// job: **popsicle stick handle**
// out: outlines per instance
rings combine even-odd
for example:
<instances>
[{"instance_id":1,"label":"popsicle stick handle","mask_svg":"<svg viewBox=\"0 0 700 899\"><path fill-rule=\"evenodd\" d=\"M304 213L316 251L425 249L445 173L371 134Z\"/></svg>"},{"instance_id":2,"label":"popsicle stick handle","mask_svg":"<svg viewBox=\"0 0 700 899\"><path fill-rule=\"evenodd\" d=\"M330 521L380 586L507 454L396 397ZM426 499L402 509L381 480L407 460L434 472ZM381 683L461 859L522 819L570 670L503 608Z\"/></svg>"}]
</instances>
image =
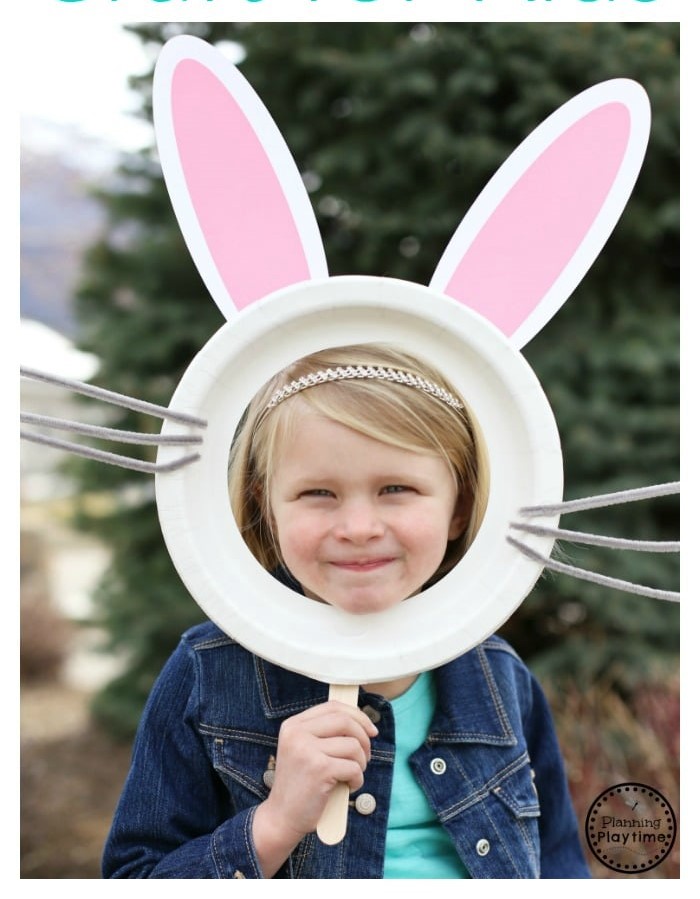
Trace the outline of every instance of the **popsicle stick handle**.
<instances>
[{"instance_id":1,"label":"popsicle stick handle","mask_svg":"<svg viewBox=\"0 0 700 899\"><path fill-rule=\"evenodd\" d=\"M349 796L349 784L338 783L329 797L326 807L317 825L317 835L322 842L328 845L334 845L340 842L346 834ZM329 685L329 701L334 700L356 706L358 701L359 689L358 685Z\"/></svg>"}]
</instances>

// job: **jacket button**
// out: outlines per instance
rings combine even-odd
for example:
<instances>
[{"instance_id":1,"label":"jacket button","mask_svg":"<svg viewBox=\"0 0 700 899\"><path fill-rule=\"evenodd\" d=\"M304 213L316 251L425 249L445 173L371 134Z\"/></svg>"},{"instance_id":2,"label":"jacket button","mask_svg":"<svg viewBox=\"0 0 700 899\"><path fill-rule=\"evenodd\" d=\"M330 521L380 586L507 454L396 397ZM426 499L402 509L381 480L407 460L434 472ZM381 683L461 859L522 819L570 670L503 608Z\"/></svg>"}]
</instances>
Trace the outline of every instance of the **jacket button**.
<instances>
[{"instance_id":1,"label":"jacket button","mask_svg":"<svg viewBox=\"0 0 700 899\"><path fill-rule=\"evenodd\" d=\"M377 805L375 797L371 794L367 793L363 793L355 798L354 805L357 812L362 815L371 815L375 810Z\"/></svg>"},{"instance_id":2,"label":"jacket button","mask_svg":"<svg viewBox=\"0 0 700 899\"><path fill-rule=\"evenodd\" d=\"M476 844L476 851L479 856L485 856L489 853L490 849L490 842L486 839L480 839Z\"/></svg>"},{"instance_id":3,"label":"jacket button","mask_svg":"<svg viewBox=\"0 0 700 899\"><path fill-rule=\"evenodd\" d=\"M447 768L446 762L441 758L434 758L430 764L430 768L431 772L437 775L441 775L444 774Z\"/></svg>"},{"instance_id":4,"label":"jacket button","mask_svg":"<svg viewBox=\"0 0 700 899\"><path fill-rule=\"evenodd\" d=\"M275 776L276 760L274 755L270 755L268 760L267 767L262 778L264 785L269 789L271 789L273 785Z\"/></svg>"},{"instance_id":5,"label":"jacket button","mask_svg":"<svg viewBox=\"0 0 700 899\"><path fill-rule=\"evenodd\" d=\"M367 705L363 706L361 710L365 713L372 723L376 725L380 722L381 718L381 713L371 705Z\"/></svg>"}]
</instances>

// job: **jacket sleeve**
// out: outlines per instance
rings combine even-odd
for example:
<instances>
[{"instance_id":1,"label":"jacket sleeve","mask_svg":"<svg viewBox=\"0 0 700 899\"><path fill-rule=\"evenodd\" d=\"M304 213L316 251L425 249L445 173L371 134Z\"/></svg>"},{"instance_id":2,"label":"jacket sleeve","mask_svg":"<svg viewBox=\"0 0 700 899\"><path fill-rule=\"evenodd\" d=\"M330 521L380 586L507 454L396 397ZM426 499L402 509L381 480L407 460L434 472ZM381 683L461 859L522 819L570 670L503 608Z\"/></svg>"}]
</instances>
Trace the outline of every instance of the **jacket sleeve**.
<instances>
[{"instance_id":1,"label":"jacket sleeve","mask_svg":"<svg viewBox=\"0 0 700 899\"><path fill-rule=\"evenodd\" d=\"M262 878L253 843L251 830L254 807L234 813L230 806L227 793L214 771L196 725L197 683L193 653L182 642L162 671L147 702L135 741L131 766L114 817L103 855L102 871L104 878Z\"/></svg>"},{"instance_id":2,"label":"jacket sleeve","mask_svg":"<svg viewBox=\"0 0 700 899\"><path fill-rule=\"evenodd\" d=\"M579 835L579 828L571 799L563 760L548 703L540 685L530 673L531 701L530 711L524 722L526 740L528 745L541 811L540 820L541 878L590 878L590 872L585 861Z\"/></svg>"}]
</instances>

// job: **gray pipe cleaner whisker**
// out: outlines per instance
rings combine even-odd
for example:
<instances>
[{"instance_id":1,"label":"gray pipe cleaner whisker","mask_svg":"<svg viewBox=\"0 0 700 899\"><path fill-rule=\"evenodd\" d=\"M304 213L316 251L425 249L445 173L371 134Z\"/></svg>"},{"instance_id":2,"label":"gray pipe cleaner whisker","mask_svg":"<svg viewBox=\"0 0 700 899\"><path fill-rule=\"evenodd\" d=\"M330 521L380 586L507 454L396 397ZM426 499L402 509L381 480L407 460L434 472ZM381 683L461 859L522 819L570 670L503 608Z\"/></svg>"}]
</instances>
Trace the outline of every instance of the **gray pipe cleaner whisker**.
<instances>
[{"instance_id":1,"label":"gray pipe cleaner whisker","mask_svg":"<svg viewBox=\"0 0 700 899\"><path fill-rule=\"evenodd\" d=\"M655 541L635 540L585 533L526 522L512 522L510 526L513 530L544 536L550 536L559 540L614 549L658 553L680 553L680 541ZM554 504L520 508L520 514L529 517L556 515L605 507L680 493L680 482L673 482L642 488L638 488ZM506 540L529 558L550 570L604 586L658 599L676 602L680 600L680 593L672 591L661 590L603 575L578 567L547 558L511 535Z\"/></svg>"},{"instance_id":2,"label":"gray pipe cleaner whisker","mask_svg":"<svg viewBox=\"0 0 700 899\"><path fill-rule=\"evenodd\" d=\"M560 540L583 544L623 550L658 553L675 553L680 552L680 541L655 541L635 540L605 536L525 523L512 523L511 527L516 530L543 536L552 536Z\"/></svg>"},{"instance_id":3,"label":"gray pipe cleaner whisker","mask_svg":"<svg viewBox=\"0 0 700 899\"><path fill-rule=\"evenodd\" d=\"M587 497L555 504L526 507L519 509L520 514L528 517L541 516L587 510L669 495L680 494L680 482L670 482L664 484L626 490Z\"/></svg>"},{"instance_id":4,"label":"gray pipe cleaner whisker","mask_svg":"<svg viewBox=\"0 0 700 899\"><path fill-rule=\"evenodd\" d=\"M81 423L48 416L20 412L20 422L48 429L62 430L86 436L131 444L149 446L157 445L186 446L202 443L202 435L187 433L166 436L158 434L143 433ZM204 419L78 381L53 376L33 369L20 368L20 377L45 382L111 404L176 422L191 427L206 428L207 423ZM20 431L20 439L48 446L119 467L147 473L154 473L174 471L200 459L199 453L191 453L167 463L154 463L56 438L40 432Z\"/></svg>"},{"instance_id":5,"label":"gray pipe cleaner whisker","mask_svg":"<svg viewBox=\"0 0 700 899\"><path fill-rule=\"evenodd\" d=\"M550 558L546 558L529 547L509 536L506 540L514 546L527 557L537 562L550 570L568 575L603 586L653 598L676 602L680 601L680 593L646 587L635 583L598 574L585 569L559 562Z\"/></svg>"}]
</instances>

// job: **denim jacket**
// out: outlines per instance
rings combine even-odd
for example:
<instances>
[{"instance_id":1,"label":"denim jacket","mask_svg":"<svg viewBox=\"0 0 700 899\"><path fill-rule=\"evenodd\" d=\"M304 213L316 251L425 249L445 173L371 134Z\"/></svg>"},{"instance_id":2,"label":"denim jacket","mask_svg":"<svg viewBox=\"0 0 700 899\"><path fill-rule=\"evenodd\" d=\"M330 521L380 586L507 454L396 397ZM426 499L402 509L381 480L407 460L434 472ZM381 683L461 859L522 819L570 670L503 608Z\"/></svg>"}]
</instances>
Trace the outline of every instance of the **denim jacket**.
<instances>
[{"instance_id":1,"label":"denim jacket","mask_svg":"<svg viewBox=\"0 0 700 899\"><path fill-rule=\"evenodd\" d=\"M135 743L132 763L105 848L102 873L109 878L258 878L262 876L252 839L252 820L257 805L267 797L280 725L284 719L327 699L327 686L257 658L210 623L189 630L163 670L148 700ZM508 643L494 636L437 671L438 706L426 742L411 756L412 771L473 878L584 878L590 876L584 860L562 762L549 711L540 687ZM359 703L379 727L362 789L350 797L347 835L339 845L326 846L313 834L306 835L276 876L282 878L382 878L394 748L394 726L391 704L378 695L362 689Z\"/></svg>"}]
</instances>

